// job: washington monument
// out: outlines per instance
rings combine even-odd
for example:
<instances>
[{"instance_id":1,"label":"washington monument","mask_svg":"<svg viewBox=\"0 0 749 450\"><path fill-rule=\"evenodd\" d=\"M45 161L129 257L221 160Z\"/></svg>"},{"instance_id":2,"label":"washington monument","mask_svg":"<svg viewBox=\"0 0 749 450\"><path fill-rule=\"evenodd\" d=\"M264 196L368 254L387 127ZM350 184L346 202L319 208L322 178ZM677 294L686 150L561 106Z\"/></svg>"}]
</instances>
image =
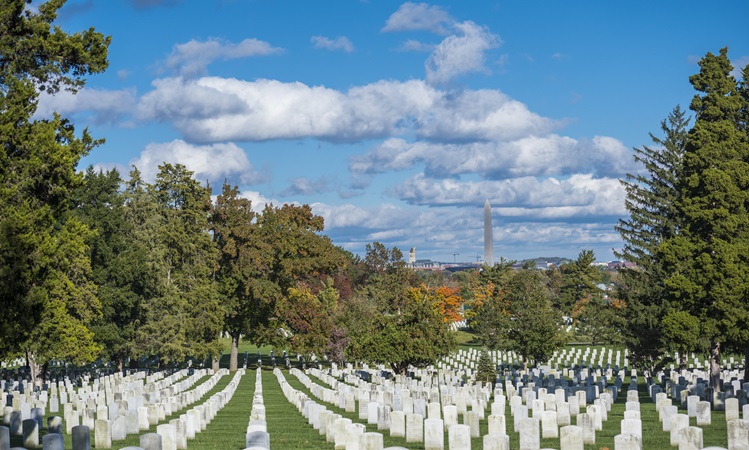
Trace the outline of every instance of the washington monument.
<instances>
[{"instance_id":1,"label":"washington monument","mask_svg":"<svg viewBox=\"0 0 749 450\"><path fill-rule=\"evenodd\" d=\"M489 266L493 266L494 259L493 254L493 243L492 220L491 206L487 198L484 207L484 263Z\"/></svg>"}]
</instances>

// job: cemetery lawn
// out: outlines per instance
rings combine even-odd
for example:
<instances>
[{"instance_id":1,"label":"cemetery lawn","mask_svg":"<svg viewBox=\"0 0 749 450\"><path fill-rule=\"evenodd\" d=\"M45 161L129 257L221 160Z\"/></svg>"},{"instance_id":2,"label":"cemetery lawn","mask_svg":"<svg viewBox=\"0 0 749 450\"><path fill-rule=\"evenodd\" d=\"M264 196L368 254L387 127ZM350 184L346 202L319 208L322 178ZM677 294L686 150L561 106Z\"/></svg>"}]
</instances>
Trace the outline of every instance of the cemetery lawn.
<instances>
[{"instance_id":1,"label":"cemetery lawn","mask_svg":"<svg viewBox=\"0 0 749 450\"><path fill-rule=\"evenodd\" d=\"M255 388L255 378L254 371L248 370L241 378L232 399L219 411L204 431L196 434L194 440L188 440L188 449L193 450L211 450L234 449L241 450L246 448L246 442L245 433L249 420ZM232 373L221 378L228 380L222 386L219 391L234 377ZM215 392L219 392L214 389L203 398L208 399Z\"/></svg>"},{"instance_id":2,"label":"cemetery lawn","mask_svg":"<svg viewBox=\"0 0 749 450\"><path fill-rule=\"evenodd\" d=\"M262 371L263 397L266 413L267 430L270 436L271 448L280 450L287 449L303 449L315 450L323 448L333 448L332 444L326 442L325 436L321 436L307 421L299 411L286 399L274 374L268 370ZM284 371L287 382L296 381L295 377ZM253 372L248 371L245 377L255 376ZM297 389L297 384L292 385Z\"/></svg>"}]
</instances>

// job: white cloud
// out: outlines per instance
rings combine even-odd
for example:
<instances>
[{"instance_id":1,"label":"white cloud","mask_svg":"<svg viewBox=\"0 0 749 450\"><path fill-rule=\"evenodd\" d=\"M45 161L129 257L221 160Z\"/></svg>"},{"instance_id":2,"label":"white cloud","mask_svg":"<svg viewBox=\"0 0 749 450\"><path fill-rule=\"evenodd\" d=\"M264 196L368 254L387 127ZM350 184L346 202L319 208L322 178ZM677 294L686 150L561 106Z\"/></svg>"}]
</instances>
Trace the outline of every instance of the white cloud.
<instances>
[{"instance_id":1,"label":"white cloud","mask_svg":"<svg viewBox=\"0 0 749 450\"><path fill-rule=\"evenodd\" d=\"M624 204L626 193L618 179L610 178L595 178L590 174L575 174L566 179L549 178L541 180L531 177L516 178L500 181L465 182L454 179L433 180L422 175L416 175L395 189L397 196L411 204L430 205L476 205L488 198L494 209L500 210L506 216L542 219L562 219L586 216L623 216L627 213Z\"/></svg>"},{"instance_id":2,"label":"white cloud","mask_svg":"<svg viewBox=\"0 0 749 450\"><path fill-rule=\"evenodd\" d=\"M281 193L282 196L310 195L323 193L332 190L332 183L330 179L326 177L322 177L314 180L304 177L300 177L292 180L290 186Z\"/></svg>"},{"instance_id":3,"label":"white cloud","mask_svg":"<svg viewBox=\"0 0 749 450\"><path fill-rule=\"evenodd\" d=\"M225 178L234 183L251 184L265 181L269 175L255 171L243 149L232 143L213 144L204 146L193 145L180 140L176 140L166 143L152 143L146 146L137 159L130 162L141 171L144 180L153 181L158 173L158 166L165 163L182 164L189 170L194 172L194 179L202 181L207 180L213 182L223 183Z\"/></svg>"},{"instance_id":4,"label":"white cloud","mask_svg":"<svg viewBox=\"0 0 749 450\"><path fill-rule=\"evenodd\" d=\"M242 191L239 196L243 198L247 199L251 201L252 210L258 213L262 212L266 205L272 204L274 205L278 205L282 204L275 200L269 198L259 192L255 191Z\"/></svg>"},{"instance_id":5,"label":"white cloud","mask_svg":"<svg viewBox=\"0 0 749 450\"><path fill-rule=\"evenodd\" d=\"M209 64L217 60L228 60L275 54L284 50L271 46L269 43L255 39L245 39L238 43L231 43L215 38L211 38L205 41L192 40L188 42L175 45L164 63L166 68L182 76L191 77L204 75Z\"/></svg>"},{"instance_id":6,"label":"white cloud","mask_svg":"<svg viewBox=\"0 0 749 450\"><path fill-rule=\"evenodd\" d=\"M340 36L333 39L327 37L321 36L314 36L310 39L315 48L325 49L335 51L339 50L344 52L349 53L354 51L354 46L348 38L344 36Z\"/></svg>"},{"instance_id":7,"label":"white cloud","mask_svg":"<svg viewBox=\"0 0 749 450\"><path fill-rule=\"evenodd\" d=\"M399 48L399 50L405 52L430 52L434 50L436 46L432 44L428 44L415 40L406 40Z\"/></svg>"},{"instance_id":8,"label":"white cloud","mask_svg":"<svg viewBox=\"0 0 749 450\"><path fill-rule=\"evenodd\" d=\"M501 45L502 41L498 36L489 32L488 28L476 24L470 21L452 25L458 34L451 35L444 39L436 48L426 62L426 80L431 84L436 85L448 83L460 75L477 72L489 72L485 65L485 52Z\"/></svg>"},{"instance_id":9,"label":"white cloud","mask_svg":"<svg viewBox=\"0 0 749 450\"><path fill-rule=\"evenodd\" d=\"M137 103L135 89L121 90L101 90L89 88L82 88L76 95L64 90L52 95L41 93L34 119L51 118L55 112L65 116L81 112L92 114L94 122L113 122L131 113Z\"/></svg>"},{"instance_id":10,"label":"white cloud","mask_svg":"<svg viewBox=\"0 0 749 450\"><path fill-rule=\"evenodd\" d=\"M452 20L448 13L438 6L430 5L426 3L418 3L406 2L400 6L398 10L391 15L382 29L383 32L410 31L418 31L423 30L445 35L446 31L444 26L452 22Z\"/></svg>"},{"instance_id":11,"label":"white cloud","mask_svg":"<svg viewBox=\"0 0 749 450\"><path fill-rule=\"evenodd\" d=\"M531 176L543 177L579 173L593 173L599 176L611 176L618 177L636 169L630 151L618 140L607 137L595 137L591 140L578 140L568 137L551 134L542 137L530 136L514 140L447 144L422 141L410 142L395 138L387 140L362 156L351 157L348 167L354 178L389 171L411 169L422 163L428 175L436 177L453 177L458 175L477 174L486 179L501 179Z\"/></svg>"},{"instance_id":12,"label":"white cloud","mask_svg":"<svg viewBox=\"0 0 749 450\"><path fill-rule=\"evenodd\" d=\"M198 80L164 79L153 82L154 90L142 97L139 107L140 117L145 120L169 121L190 140L200 142L255 141L278 139L318 138L333 141L353 141L394 136L414 132L420 137L436 141L507 140L529 135L540 135L548 132L560 124L529 111L525 105L497 91L490 90L450 92L436 89L419 80L400 81L380 81L343 92L321 86L308 86L302 83L285 83L273 80L245 81L207 76Z\"/></svg>"},{"instance_id":13,"label":"white cloud","mask_svg":"<svg viewBox=\"0 0 749 450\"><path fill-rule=\"evenodd\" d=\"M316 203L311 205L314 213L322 216L325 220L325 232L336 244L356 253L363 254L365 245L377 240L389 247L396 246L405 252L414 245L417 249L417 258L438 258L458 251L458 261L473 261L483 250L483 197L479 203L463 207L447 207L432 209L416 209L386 204L370 207L363 207L350 204L334 205ZM508 257L512 259L557 255L574 255L582 249L594 249L597 256L605 257L612 246L620 241L620 237L613 229L613 222L609 219L599 221L591 215L581 218L581 222L554 220L551 208L547 212L548 219L535 221L533 217L543 210L528 212L523 217L510 208L494 207L494 223L495 255ZM534 253L528 254L529 248Z\"/></svg>"},{"instance_id":14,"label":"white cloud","mask_svg":"<svg viewBox=\"0 0 749 450\"><path fill-rule=\"evenodd\" d=\"M424 114L419 119L420 126L416 131L420 137L441 141L446 140L460 141L469 140L508 140L530 135L543 135L560 124L531 112L525 104L511 98L499 91L483 89L475 91L466 90L453 95L444 95L430 109L429 114Z\"/></svg>"},{"instance_id":15,"label":"white cloud","mask_svg":"<svg viewBox=\"0 0 749 450\"><path fill-rule=\"evenodd\" d=\"M735 68L731 71L731 75L737 80L742 79L742 71L749 63L749 56L744 56L732 59L732 64ZM744 80L745 82L749 82L749 80Z\"/></svg>"}]
</instances>

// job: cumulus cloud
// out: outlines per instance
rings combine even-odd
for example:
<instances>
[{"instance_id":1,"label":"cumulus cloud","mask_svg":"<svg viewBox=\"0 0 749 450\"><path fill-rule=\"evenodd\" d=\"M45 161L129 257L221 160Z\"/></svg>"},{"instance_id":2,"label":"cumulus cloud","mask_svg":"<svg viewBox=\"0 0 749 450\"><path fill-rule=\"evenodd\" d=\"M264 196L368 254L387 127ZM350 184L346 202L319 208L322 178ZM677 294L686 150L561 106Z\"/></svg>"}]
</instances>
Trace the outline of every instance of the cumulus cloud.
<instances>
[{"instance_id":1,"label":"cumulus cloud","mask_svg":"<svg viewBox=\"0 0 749 450\"><path fill-rule=\"evenodd\" d=\"M354 51L354 46L348 38L344 36L340 36L332 39L322 36L312 36L311 41L315 48L325 49L335 51L341 51L349 53Z\"/></svg>"},{"instance_id":2,"label":"cumulus cloud","mask_svg":"<svg viewBox=\"0 0 749 450\"><path fill-rule=\"evenodd\" d=\"M444 39L435 49L426 62L426 80L431 84L436 85L448 83L461 75L478 72L488 72L485 63L485 52L501 45L502 41L498 36L490 32L486 27L478 25L470 21L453 24L456 33Z\"/></svg>"},{"instance_id":3,"label":"cumulus cloud","mask_svg":"<svg viewBox=\"0 0 749 450\"><path fill-rule=\"evenodd\" d=\"M749 63L749 56L740 56L742 57L732 59L732 64L735 68L731 71L731 75L737 80L742 79L742 71ZM743 81L749 81L748 79Z\"/></svg>"},{"instance_id":4,"label":"cumulus cloud","mask_svg":"<svg viewBox=\"0 0 749 450\"><path fill-rule=\"evenodd\" d=\"M284 51L264 41L249 38L237 43L226 42L216 38L211 38L205 41L192 40L188 42L175 45L164 64L167 69L181 76L192 77L204 75L209 64L217 60L228 60L275 54Z\"/></svg>"},{"instance_id":5,"label":"cumulus cloud","mask_svg":"<svg viewBox=\"0 0 749 450\"><path fill-rule=\"evenodd\" d=\"M239 196L239 197L247 199L251 201L251 207L253 211L258 212L262 212L266 205L272 204L274 205L278 205L282 204L275 200L269 198L257 191L242 191Z\"/></svg>"},{"instance_id":6,"label":"cumulus cloud","mask_svg":"<svg viewBox=\"0 0 749 450\"><path fill-rule=\"evenodd\" d=\"M579 140L554 134L543 136L531 136L509 141L499 141L445 144L424 141L408 142L399 138L388 139L364 155L352 157L349 162L349 170L354 178L390 171L410 169L420 164L424 166L424 173L434 177L450 177L469 174L477 174L487 179L501 179L531 176L543 177L576 173L592 173L598 176L609 176L618 177L636 169L630 152L619 140L608 137L595 137L590 140Z\"/></svg>"},{"instance_id":7,"label":"cumulus cloud","mask_svg":"<svg viewBox=\"0 0 749 450\"><path fill-rule=\"evenodd\" d=\"M435 33L442 34L446 33L445 25L453 21L447 12L438 6L430 5L426 3L418 3L406 2L400 6L398 10L391 15L382 29L383 32L412 31L429 31Z\"/></svg>"},{"instance_id":8,"label":"cumulus cloud","mask_svg":"<svg viewBox=\"0 0 749 450\"><path fill-rule=\"evenodd\" d=\"M198 180L207 180L215 183L223 183L224 179L245 184L253 184L268 180L268 175L255 170L244 151L234 143L225 143L201 146L190 144L181 140L175 140L167 143L152 143L147 145L136 160L131 161L131 165L135 166L141 171L143 179L147 181L153 181L158 173L158 166L165 163L182 164L189 170L194 172L194 178Z\"/></svg>"},{"instance_id":9,"label":"cumulus cloud","mask_svg":"<svg viewBox=\"0 0 749 450\"><path fill-rule=\"evenodd\" d=\"M624 203L626 192L617 178L595 178L590 174L575 174L565 179L525 177L496 181L462 181L454 179L434 180L420 174L411 178L394 190L398 197L411 204L438 206L476 205L488 198L494 208L499 208L508 216L546 219L553 218L557 219L584 216L622 216L626 214Z\"/></svg>"},{"instance_id":10,"label":"cumulus cloud","mask_svg":"<svg viewBox=\"0 0 749 450\"><path fill-rule=\"evenodd\" d=\"M80 89L76 95L63 90L53 95L41 93L34 119L49 119L56 112L62 115L69 115L81 112L92 114L94 123L114 122L131 113L137 104L136 93L134 89L124 90L101 90L89 88Z\"/></svg>"},{"instance_id":11,"label":"cumulus cloud","mask_svg":"<svg viewBox=\"0 0 749 450\"><path fill-rule=\"evenodd\" d=\"M436 46L432 44L428 44L415 40L407 40L399 47L399 51L408 52L430 52L434 50Z\"/></svg>"},{"instance_id":12,"label":"cumulus cloud","mask_svg":"<svg viewBox=\"0 0 749 450\"><path fill-rule=\"evenodd\" d=\"M325 232L337 244L353 252L363 254L365 245L377 240L389 247L396 246L405 251L413 246L417 246L417 258L430 258L439 260L439 256L459 251L463 261L473 261L476 255L480 256L483 246L483 203L484 197L479 203L463 207L447 207L436 209L416 209L388 204L367 207L350 204L332 205L317 202L311 205L314 213L322 216L325 220ZM495 256L536 257L546 254L575 254L582 249L594 249L597 255L603 256L620 238L613 228L613 222L608 218L600 219L589 214L578 222L566 220L556 220L550 209L545 211L548 218L539 220L538 216L543 210L528 211L522 216L513 208L493 207L494 219ZM520 254L531 249L532 254Z\"/></svg>"},{"instance_id":13,"label":"cumulus cloud","mask_svg":"<svg viewBox=\"0 0 749 450\"><path fill-rule=\"evenodd\" d=\"M332 141L353 141L394 136L414 132L421 138L437 141L506 140L528 135L545 134L560 124L533 113L522 103L512 99L498 91L491 90L450 92L436 89L420 80L400 81L382 81L352 88L344 92L321 86L308 86L302 83L285 83L274 80L246 81L214 77L205 77L197 80L165 79L154 81L154 90L143 96L139 105L141 119L170 122L190 140L201 142L254 141L279 139L317 138Z\"/></svg>"},{"instance_id":14,"label":"cumulus cloud","mask_svg":"<svg viewBox=\"0 0 749 450\"><path fill-rule=\"evenodd\" d=\"M292 180L290 186L281 193L282 196L313 195L328 192L332 190L332 183L330 179L326 177L322 177L314 180L304 177L300 177Z\"/></svg>"}]
</instances>

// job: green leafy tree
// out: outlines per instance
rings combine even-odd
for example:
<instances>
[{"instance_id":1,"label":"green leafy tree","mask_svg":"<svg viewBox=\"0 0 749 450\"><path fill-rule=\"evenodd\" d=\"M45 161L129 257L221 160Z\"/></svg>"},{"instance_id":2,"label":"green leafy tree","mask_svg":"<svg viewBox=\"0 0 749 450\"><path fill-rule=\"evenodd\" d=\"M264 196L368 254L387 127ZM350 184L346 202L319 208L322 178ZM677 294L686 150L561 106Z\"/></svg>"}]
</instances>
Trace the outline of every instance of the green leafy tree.
<instances>
[{"instance_id":1,"label":"green leafy tree","mask_svg":"<svg viewBox=\"0 0 749 450\"><path fill-rule=\"evenodd\" d=\"M433 363L440 357L447 355L456 346L454 337L440 310L440 296L436 291L418 283L418 279L411 269L407 268L399 248L389 249L378 241L366 247L364 283L356 292L354 301L348 301L346 313L341 319L347 328L349 342L345 353L348 359L387 364L397 373L404 374L409 366L421 367Z\"/></svg>"},{"instance_id":2,"label":"green leafy tree","mask_svg":"<svg viewBox=\"0 0 749 450\"><path fill-rule=\"evenodd\" d=\"M626 323L623 329L624 340L631 353L630 360L638 367L653 370L664 362L663 355L668 347L661 321L669 309L680 308L680 303L669 296L663 282L667 274L661 259L657 257L657 249L660 242L675 236L682 225L683 219L675 207L678 196L677 178L682 162L687 136L689 119L678 105L661 124L662 138L649 134L655 146L635 148L635 159L644 169L644 173L628 174L622 182L628 195L625 204L629 214L629 218L621 219L616 227L623 239L625 245L617 255L624 260L634 263L635 267L621 269L616 296L626 303L625 313Z\"/></svg>"},{"instance_id":3,"label":"green leafy tree","mask_svg":"<svg viewBox=\"0 0 749 450\"><path fill-rule=\"evenodd\" d=\"M288 294L280 301L279 310L283 312L283 318L284 328L290 332L289 345L293 349L309 358L313 355L320 356L329 353L330 339L334 332L335 326L336 311L339 297L338 293L332 285L332 280L328 280L324 288L316 295L308 288L304 286L297 288L290 288Z\"/></svg>"},{"instance_id":4,"label":"green leafy tree","mask_svg":"<svg viewBox=\"0 0 749 450\"><path fill-rule=\"evenodd\" d=\"M257 215L252 209L251 201L240 196L237 188L224 182L222 193L218 195L211 215L211 227L214 241L219 251L219 261L216 276L219 291L226 309L224 328L231 338L230 361L230 371L237 371L237 358L239 341L242 335L247 335L261 323L265 323L272 314L272 301L279 296L279 288L264 276L269 270L268 258L271 243L260 239L257 223Z\"/></svg>"},{"instance_id":5,"label":"green leafy tree","mask_svg":"<svg viewBox=\"0 0 749 450\"><path fill-rule=\"evenodd\" d=\"M211 211L210 189L202 186L192 178L193 174L181 165L162 164L153 185L148 187L148 195L152 196L159 222L155 235L147 238L154 239L152 245L155 250L150 257L158 282L153 293L145 304L145 323L137 330L139 348L147 354L158 356L161 364L179 363L189 356L200 358L212 357L216 369L221 348L219 337L223 325L224 309L213 278L218 256L210 235L208 219Z\"/></svg>"},{"instance_id":6,"label":"green leafy tree","mask_svg":"<svg viewBox=\"0 0 749 450\"><path fill-rule=\"evenodd\" d=\"M513 350L523 358L525 370L531 364L543 363L549 359L555 351L566 345L566 335L561 328L561 313L553 308L551 294L543 272L527 267L514 271L507 285L507 298L509 306L510 324L507 331L508 341L508 349Z\"/></svg>"},{"instance_id":7,"label":"green leafy tree","mask_svg":"<svg viewBox=\"0 0 749 450\"><path fill-rule=\"evenodd\" d=\"M380 310L372 316L363 329L353 330L359 354L355 355L356 359L389 365L396 374L405 374L409 366L422 367L433 364L440 358L449 355L456 347L454 333L450 331L449 324L444 321L434 293L423 286L415 288L406 287L403 300L397 307L387 311Z\"/></svg>"},{"instance_id":8,"label":"green leafy tree","mask_svg":"<svg viewBox=\"0 0 749 450\"><path fill-rule=\"evenodd\" d=\"M320 234L324 227L323 217L313 215L309 206L284 205L280 208L268 204L261 213L254 212L250 201L241 197L237 188L225 183L213 209L211 219L211 230L220 254L216 277L226 310L224 327L232 339L230 369L236 370L238 340L243 336L257 343L265 342L281 346L287 343L281 329L288 328L309 334L313 331L302 323L306 318L312 320L311 316L306 316L300 311L317 312L310 309L319 297L303 284L319 286L316 280L326 279L345 263L344 254L334 246L328 237ZM320 336L308 342L293 333L292 344L300 344L299 351L324 351ZM331 302L331 311L335 309L335 302Z\"/></svg>"},{"instance_id":9,"label":"green leafy tree","mask_svg":"<svg viewBox=\"0 0 749 450\"><path fill-rule=\"evenodd\" d=\"M479 343L490 350L497 350L507 347L507 331L510 325L509 303L507 297L507 284L512 275L514 261L501 260L492 267L486 266L482 267L481 271L472 273L465 282L467 286L465 290L469 295L468 309L466 315L469 324Z\"/></svg>"},{"instance_id":10,"label":"green leafy tree","mask_svg":"<svg viewBox=\"0 0 749 450\"><path fill-rule=\"evenodd\" d=\"M106 357L115 362L118 370L122 371L126 359L136 355L135 346L136 329L143 320L142 316L145 285L149 278L146 261L146 254L141 243L136 241L133 231L134 224L127 221L126 216L128 209L125 204L126 195L122 188L123 182L118 171L114 169L104 172L89 167L85 173L84 183L75 193L75 215L93 231L89 240L93 281L99 286L98 296L102 306L102 317L91 324L90 329L95 332L97 342L102 345ZM127 206L135 207L136 203Z\"/></svg>"},{"instance_id":11,"label":"green leafy tree","mask_svg":"<svg viewBox=\"0 0 749 450\"><path fill-rule=\"evenodd\" d=\"M720 355L726 345L746 346L749 341L749 329L743 325L749 318L746 299L749 292L749 210L749 138L741 126L742 111L746 108L746 102L739 92L736 81L730 74L732 69L725 47L717 56L709 52L700 62L700 72L690 77L690 81L699 94L695 95L689 107L695 112L695 122L687 137L683 161L678 178L679 197L675 206L685 222L677 235L660 243L658 253L664 262L667 274L664 283L670 295L681 303L681 309L700 319L702 335L710 342L710 385L719 390Z\"/></svg>"},{"instance_id":12,"label":"green leafy tree","mask_svg":"<svg viewBox=\"0 0 749 450\"><path fill-rule=\"evenodd\" d=\"M56 114L51 120L33 121L39 91L56 92L61 88L74 91L83 84L85 75L103 71L107 66L107 48L110 40L91 29L82 33L68 34L51 25L64 1L50 1L39 5L36 13L26 9L27 1L17 0L0 3L0 277L4 280L0 287L0 300L4 313L0 321L0 349L6 354L24 352L35 381L52 352L59 359L69 358L80 363L93 359L99 350L87 325L100 312L95 285L89 282L90 270L86 244L79 236L88 236L87 227L68 215L72 193L82 182L75 169L79 161L99 143L85 131L78 137L71 122Z\"/></svg>"}]
</instances>

